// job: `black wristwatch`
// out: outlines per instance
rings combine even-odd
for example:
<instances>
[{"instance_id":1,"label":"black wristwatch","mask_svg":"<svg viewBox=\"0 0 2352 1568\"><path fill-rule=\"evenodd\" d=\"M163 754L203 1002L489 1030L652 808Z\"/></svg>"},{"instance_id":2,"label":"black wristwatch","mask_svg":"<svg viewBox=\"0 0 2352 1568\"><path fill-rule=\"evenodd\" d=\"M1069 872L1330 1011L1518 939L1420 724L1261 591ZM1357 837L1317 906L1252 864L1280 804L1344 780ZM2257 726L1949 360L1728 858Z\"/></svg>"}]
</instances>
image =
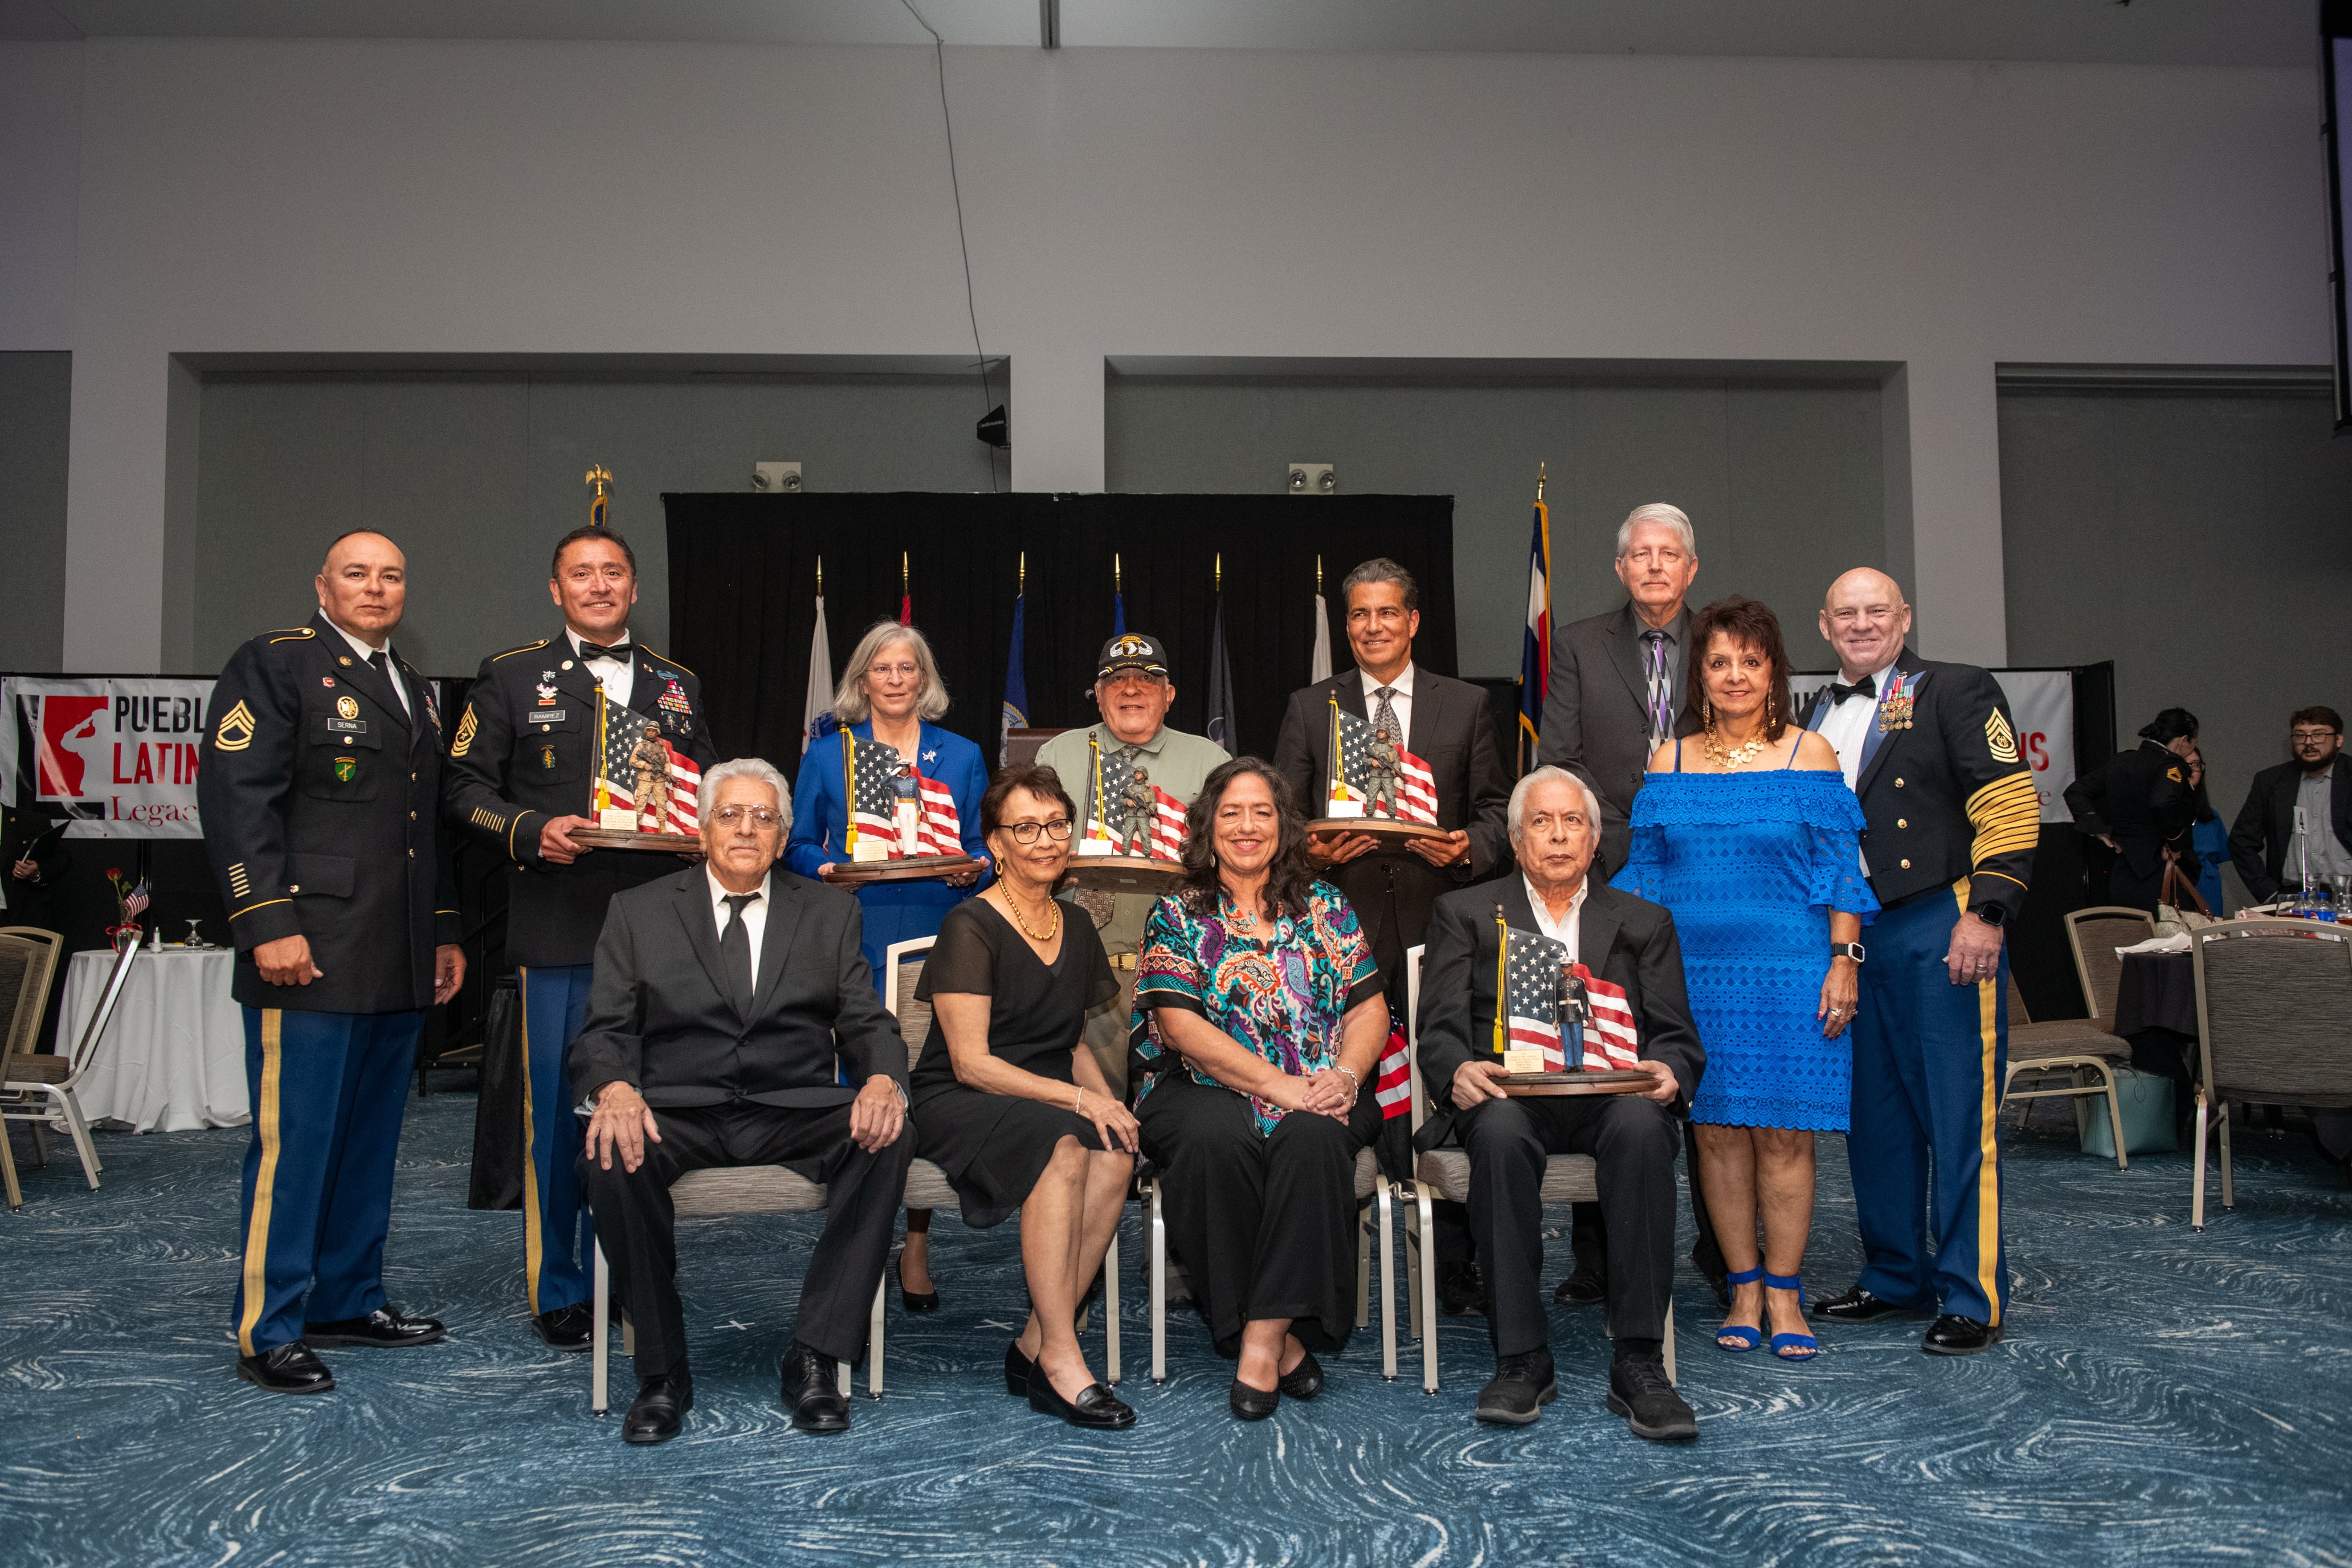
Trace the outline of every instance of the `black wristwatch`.
<instances>
[{"instance_id":1,"label":"black wristwatch","mask_svg":"<svg viewBox=\"0 0 2352 1568\"><path fill-rule=\"evenodd\" d=\"M1832 942L1830 949L1833 957L1846 957L1860 964L1865 961L1865 951L1864 945L1858 942Z\"/></svg>"},{"instance_id":2,"label":"black wristwatch","mask_svg":"<svg viewBox=\"0 0 2352 1568\"><path fill-rule=\"evenodd\" d=\"M1997 904L1986 903L1974 908L1971 911L1986 923L1998 928L2004 923L2006 917L2005 907Z\"/></svg>"}]
</instances>

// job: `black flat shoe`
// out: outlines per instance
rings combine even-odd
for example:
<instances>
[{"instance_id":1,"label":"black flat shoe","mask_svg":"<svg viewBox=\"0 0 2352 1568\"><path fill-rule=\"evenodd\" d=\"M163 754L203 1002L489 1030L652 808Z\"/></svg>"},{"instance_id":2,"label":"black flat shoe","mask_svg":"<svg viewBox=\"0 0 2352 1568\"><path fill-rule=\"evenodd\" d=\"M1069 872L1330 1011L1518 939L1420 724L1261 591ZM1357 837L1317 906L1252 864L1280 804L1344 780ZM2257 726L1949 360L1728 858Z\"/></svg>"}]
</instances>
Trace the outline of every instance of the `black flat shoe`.
<instances>
[{"instance_id":1,"label":"black flat shoe","mask_svg":"<svg viewBox=\"0 0 2352 1568\"><path fill-rule=\"evenodd\" d=\"M796 1430L817 1434L835 1434L847 1431L850 1424L848 1403L838 1391L836 1360L796 1341L787 1350L782 1367L781 1399Z\"/></svg>"},{"instance_id":2,"label":"black flat shoe","mask_svg":"<svg viewBox=\"0 0 2352 1568\"><path fill-rule=\"evenodd\" d=\"M1816 1300L1812 1309L1813 1313L1834 1322L1850 1323L1866 1322L1891 1316L1918 1317L1924 1314L1878 1297L1857 1284L1841 1296Z\"/></svg>"},{"instance_id":3,"label":"black flat shoe","mask_svg":"<svg viewBox=\"0 0 2352 1568\"><path fill-rule=\"evenodd\" d=\"M300 1339L254 1355L239 1357L236 1375L267 1392L297 1394L330 1392L335 1385L331 1373Z\"/></svg>"},{"instance_id":4,"label":"black flat shoe","mask_svg":"<svg viewBox=\"0 0 2352 1568\"><path fill-rule=\"evenodd\" d=\"M1278 1377L1277 1389L1282 1395L1297 1400L1312 1399L1324 1390L1326 1381L1324 1372L1310 1351L1303 1353L1301 1361L1292 1371Z\"/></svg>"},{"instance_id":5,"label":"black flat shoe","mask_svg":"<svg viewBox=\"0 0 2352 1568\"><path fill-rule=\"evenodd\" d=\"M1603 1304L1607 1298L1608 1283L1606 1270L1579 1267L1559 1282L1555 1293L1555 1302L1572 1307L1584 1307Z\"/></svg>"},{"instance_id":6,"label":"black flat shoe","mask_svg":"<svg viewBox=\"0 0 2352 1568\"><path fill-rule=\"evenodd\" d=\"M405 1316L394 1309L383 1308L357 1319L305 1324L304 1340L320 1347L358 1346L379 1348L399 1348L439 1342L446 1336L443 1323L429 1318Z\"/></svg>"},{"instance_id":7,"label":"black flat shoe","mask_svg":"<svg viewBox=\"0 0 2352 1568\"><path fill-rule=\"evenodd\" d=\"M1974 1355L1990 1348L2004 1337L2003 1328L1963 1316L1947 1314L1937 1317L1924 1336L1921 1345L1922 1353L1953 1356Z\"/></svg>"},{"instance_id":8,"label":"black flat shoe","mask_svg":"<svg viewBox=\"0 0 2352 1568\"><path fill-rule=\"evenodd\" d=\"M1050 1377L1042 1367L1037 1368L1027 1387L1028 1403L1033 1410L1056 1415L1071 1426L1095 1430L1123 1430L1135 1425L1136 1412L1098 1382L1091 1383L1073 1400L1064 1399L1053 1386Z\"/></svg>"},{"instance_id":9,"label":"black flat shoe","mask_svg":"<svg viewBox=\"0 0 2352 1568\"><path fill-rule=\"evenodd\" d=\"M1450 1316L1480 1316L1486 1313L1487 1303L1477 1266L1475 1262L1441 1264L1437 1289L1441 1312Z\"/></svg>"},{"instance_id":10,"label":"black flat shoe","mask_svg":"<svg viewBox=\"0 0 2352 1568\"><path fill-rule=\"evenodd\" d=\"M593 1345L593 1304L583 1302L538 1314L532 1320L533 1331L551 1348L562 1352L588 1351Z\"/></svg>"},{"instance_id":11,"label":"black flat shoe","mask_svg":"<svg viewBox=\"0 0 2352 1568\"><path fill-rule=\"evenodd\" d=\"M940 1297L936 1288L927 1292L915 1292L906 1287L903 1277L903 1251L898 1265L894 1266L893 1274L900 1279L900 1293L903 1310L910 1313L932 1312L940 1310Z\"/></svg>"},{"instance_id":12,"label":"black flat shoe","mask_svg":"<svg viewBox=\"0 0 2352 1568\"><path fill-rule=\"evenodd\" d=\"M1233 1381L1229 1394L1229 1407L1236 1418L1245 1421L1262 1420L1273 1415L1280 1402L1280 1390L1260 1390L1244 1384L1237 1378Z\"/></svg>"},{"instance_id":13,"label":"black flat shoe","mask_svg":"<svg viewBox=\"0 0 2352 1568\"><path fill-rule=\"evenodd\" d=\"M1482 1423L1518 1426L1532 1425L1539 1416L1541 1406L1556 1400L1558 1392L1553 1360L1548 1348L1498 1358L1496 1374L1481 1390L1474 1418Z\"/></svg>"},{"instance_id":14,"label":"black flat shoe","mask_svg":"<svg viewBox=\"0 0 2352 1568\"><path fill-rule=\"evenodd\" d=\"M1694 1413L1676 1393L1660 1360L1654 1359L1617 1360L1612 1367L1610 1384L1604 1402L1609 1411L1627 1418L1633 1435L1654 1442L1679 1442L1694 1440L1698 1435Z\"/></svg>"},{"instance_id":15,"label":"black flat shoe","mask_svg":"<svg viewBox=\"0 0 2352 1568\"><path fill-rule=\"evenodd\" d=\"M1007 1348L1004 1364L1006 1387L1009 1394L1025 1396L1030 1391L1030 1381L1035 1368L1035 1362L1019 1351L1017 1341Z\"/></svg>"},{"instance_id":16,"label":"black flat shoe","mask_svg":"<svg viewBox=\"0 0 2352 1568\"><path fill-rule=\"evenodd\" d=\"M692 1408L692 1386L689 1373L682 1366L672 1373L646 1379L625 1415L622 1431L625 1442L641 1447L660 1444L678 1435L684 1415Z\"/></svg>"}]
</instances>

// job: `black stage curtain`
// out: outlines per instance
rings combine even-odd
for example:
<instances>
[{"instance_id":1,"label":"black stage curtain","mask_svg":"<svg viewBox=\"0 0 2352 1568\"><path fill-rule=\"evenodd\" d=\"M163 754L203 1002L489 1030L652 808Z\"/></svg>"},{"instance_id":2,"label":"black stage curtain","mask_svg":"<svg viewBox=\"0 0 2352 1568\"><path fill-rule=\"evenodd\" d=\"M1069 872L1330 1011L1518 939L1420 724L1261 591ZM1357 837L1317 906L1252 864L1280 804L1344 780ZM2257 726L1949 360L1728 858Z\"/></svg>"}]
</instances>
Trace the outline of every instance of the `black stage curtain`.
<instances>
[{"instance_id":1,"label":"black stage curtain","mask_svg":"<svg viewBox=\"0 0 2352 1568\"><path fill-rule=\"evenodd\" d=\"M1349 667L1338 584L1359 561L1383 554L1405 565L1419 581L1422 615L1416 661L1444 675L1456 674L1451 497L866 493L861 494L666 493L670 586L670 652L698 676L719 753L761 755L796 771L814 614L817 558L823 558L828 636L837 679L861 634L875 619L898 617L904 552L914 621L930 641L954 702L943 723L995 756L1020 558L1026 552L1025 668L1031 725L1065 728L1092 721L1095 660L1113 626L1113 554L1120 556L1127 629L1158 637L1168 648L1178 693L1170 722L1192 733L1204 730L1217 557L1222 552L1225 627L1237 707L1233 733L1240 749L1270 757L1286 696L1307 681L1318 554L1324 565L1335 668Z\"/></svg>"}]
</instances>

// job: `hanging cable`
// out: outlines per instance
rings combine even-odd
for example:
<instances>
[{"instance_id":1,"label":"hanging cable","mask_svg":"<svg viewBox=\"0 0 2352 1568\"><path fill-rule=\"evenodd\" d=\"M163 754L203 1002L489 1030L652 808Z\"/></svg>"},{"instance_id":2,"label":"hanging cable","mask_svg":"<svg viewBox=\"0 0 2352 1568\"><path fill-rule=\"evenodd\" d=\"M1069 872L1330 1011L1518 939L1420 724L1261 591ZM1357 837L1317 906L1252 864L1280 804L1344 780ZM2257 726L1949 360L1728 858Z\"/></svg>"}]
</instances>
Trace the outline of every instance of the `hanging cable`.
<instances>
[{"instance_id":1,"label":"hanging cable","mask_svg":"<svg viewBox=\"0 0 2352 1568\"><path fill-rule=\"evenodd\" d=\"M983 417L995 405L989 384L986 360L977 320L971 264L953 141L952 124L944 77L943 39L913 5L912 0L901 0L901 4L934 42L935 66L946 137L951 184L967 297L967 305L975 347L975 354L982 393ZM988 456L992 491L998 490L995 457L992 448Z\"/></svg>"}]
</instances>

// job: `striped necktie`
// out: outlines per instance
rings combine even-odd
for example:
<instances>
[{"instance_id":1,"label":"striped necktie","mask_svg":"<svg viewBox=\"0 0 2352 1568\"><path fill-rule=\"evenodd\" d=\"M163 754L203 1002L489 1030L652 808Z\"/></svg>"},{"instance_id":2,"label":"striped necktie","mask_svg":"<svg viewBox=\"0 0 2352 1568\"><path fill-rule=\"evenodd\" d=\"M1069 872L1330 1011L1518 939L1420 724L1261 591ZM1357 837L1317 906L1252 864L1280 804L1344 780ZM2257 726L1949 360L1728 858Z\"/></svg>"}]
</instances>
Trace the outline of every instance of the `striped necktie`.
<instances>
[{"instance_id":1,"label":"striped necktie","mask_svg":"<svg viewBox=\"0 0 2352 1568\"><path fill-rule=\"evenodd\" d=\"M1647 647L1647 715L1649 725L1649 742L1654 751L1670 738L1672 732L1671 689L1666 663L1665 633L1653 628L1643 635Z\"/></svg>"},{"instance_id":2,"label":"striped necktie","mask_svg":"<svg viewBox=\"0 0 2352 1568\"><path fill-rule=\"evenodd\" d=\"M1404 748L1404 736L1391 700L1397 689L1392 686L1382 686L1374 690L1375 706L1372 717L1376 728L1386 729L1388 740L1402 752Z\"/></svg>"}]
</instances>

